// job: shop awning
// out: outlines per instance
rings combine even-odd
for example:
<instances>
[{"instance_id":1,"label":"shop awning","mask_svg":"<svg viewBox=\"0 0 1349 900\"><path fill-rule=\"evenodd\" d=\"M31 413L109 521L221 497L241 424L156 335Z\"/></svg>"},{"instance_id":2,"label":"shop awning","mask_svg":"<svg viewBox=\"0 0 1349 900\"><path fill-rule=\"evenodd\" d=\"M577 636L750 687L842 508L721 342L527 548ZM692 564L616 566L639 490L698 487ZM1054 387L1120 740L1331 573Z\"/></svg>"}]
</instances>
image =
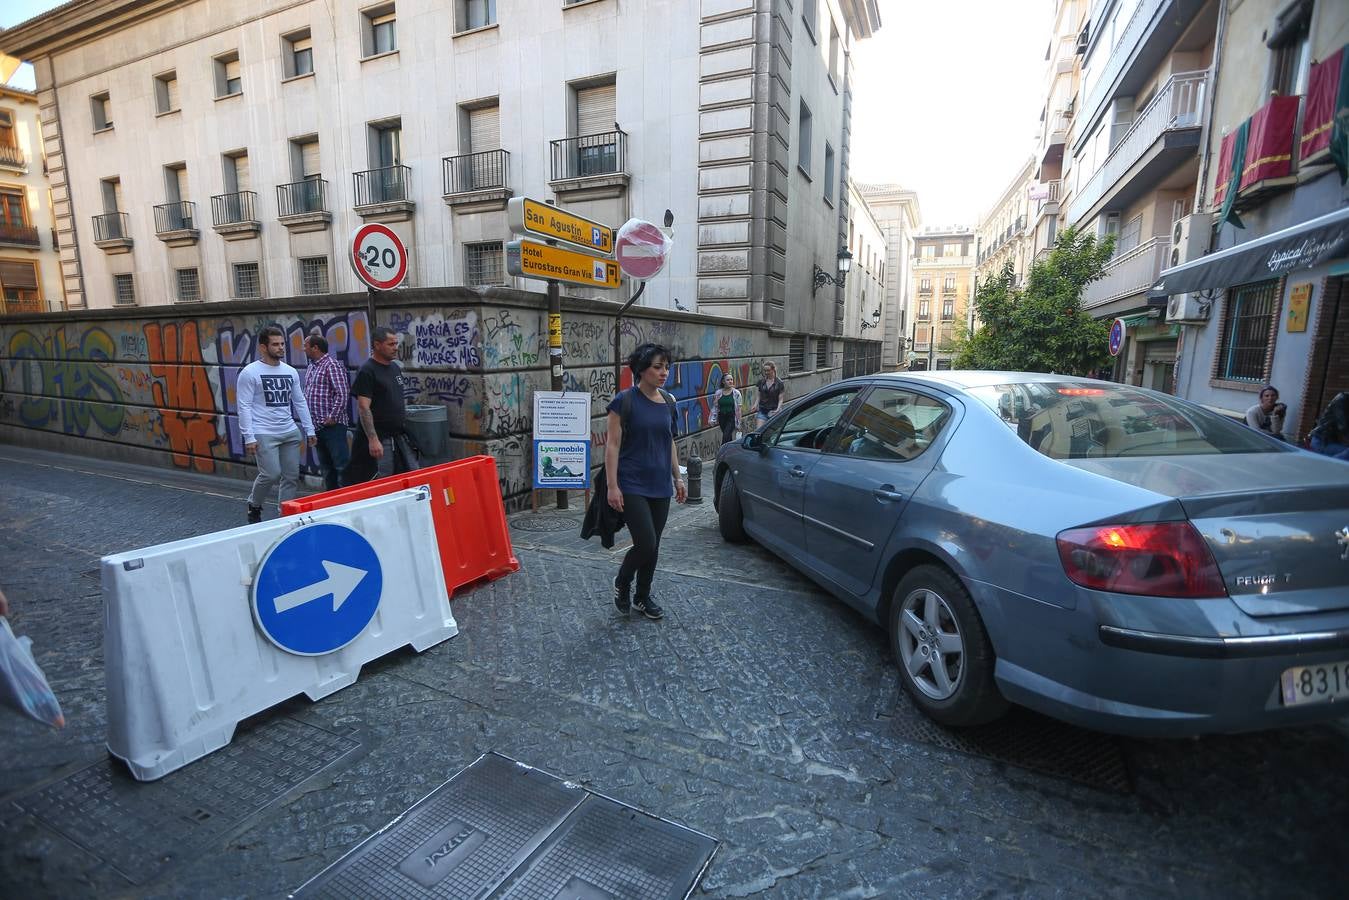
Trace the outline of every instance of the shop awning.
<instances>
[{"instance_id":1,"label":"shop awning","mask_svg":"<svg viewBox=\"0 0 1349 900\"><path fill-rule=\"evenodd\" d=\"M1317 218L1162 271L1148 296L1159 297L1201 290L1221 288L1274 278L1315 267L1349 255L1349 206Z\"/></svg>"}]
</instances>

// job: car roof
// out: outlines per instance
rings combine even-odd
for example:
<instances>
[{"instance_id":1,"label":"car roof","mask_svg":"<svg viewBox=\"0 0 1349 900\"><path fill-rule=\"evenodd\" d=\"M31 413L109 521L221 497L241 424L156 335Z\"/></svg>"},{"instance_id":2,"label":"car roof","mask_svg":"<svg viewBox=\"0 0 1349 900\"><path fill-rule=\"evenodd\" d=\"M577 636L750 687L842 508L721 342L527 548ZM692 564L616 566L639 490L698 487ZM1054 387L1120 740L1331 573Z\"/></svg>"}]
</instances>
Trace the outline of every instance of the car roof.
<instances>
[{"instance_id":1,"label":"car roof","mask_svg":"<svg viewBox=\"0 0 1349 900\"><path fill-rule=\"evenodd\" d=\"M960 370L944 370L940 371L907 371L878 373L869 378L902 379L930 383L957 389L964 389L994 385L1029 383L1058 383L1067 381L1093 383L1093 379L1063 374L1017 372L1011 371Z\"/></svg>"}]
</instances>

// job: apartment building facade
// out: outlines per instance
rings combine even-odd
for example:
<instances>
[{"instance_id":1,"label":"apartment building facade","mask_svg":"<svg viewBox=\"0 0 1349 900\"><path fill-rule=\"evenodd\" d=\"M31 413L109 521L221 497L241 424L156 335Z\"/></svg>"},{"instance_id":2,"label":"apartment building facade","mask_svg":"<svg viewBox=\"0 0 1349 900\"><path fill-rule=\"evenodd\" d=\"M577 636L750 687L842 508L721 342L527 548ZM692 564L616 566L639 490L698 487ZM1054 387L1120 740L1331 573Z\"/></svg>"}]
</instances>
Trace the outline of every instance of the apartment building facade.
<instances>
[{"instance_id":1,"label":"apartment building facade","mask_svg":"<svg viewBox=\"0 0 1349 900\"><path fill-rule=\"evenodd\" d=\"M1224 38L1218 52L1206 156L1195 204L1204 217L1204 228L1189 237L1201 252L1176 256L1176 264L1164 269L1152 293L1170 327L1181 331L1178 394L1236 416L1255 403L1262 385L1275 384L1288 408L1284 434L1292 441L1304 440L1321 411L1338 392L1349 391L1349 191L1331 155L1332 140L1346 146L1341 98L1348 80L1349 5L1331 0L1228 0L1224 4Z\"/></svg>"},{"instance_id":2,"label":"apartment building facade","mask_svg":"<svg viewBox=\"0 0 1349 900\"><path fill-rule=\"evenodd\" d=\"M911 350L910 325L912 321L910 305L912 260L914 256L914 237L922 219L917 193L896 184L864 184L856 188L866 202L883 234L885 250L884 298L882 305L879 334L882 341L881 368L887 371L906 368Z\"/></svg>"},{"instance_id":3,"label":"apartment building facade","mask_svg":"<svg viewBox=\"0 0 1349 900\"><path fill-rule=\"evenodd\" d=\"M1072 170L1072 156L1064 151L1075 128L1075 114L1081 107L1080 92L1083 60L1089 36L1090 0L1056 0L1051 32L1046 47L1045 61L1044 104L1041 109L1038 136L1034 150L1034 185L1029 196L1028 220L1034 260L1042 260L1051 251L1064 224L1067 207L1071 200L1071 179L1064 176Z\"/></svg>"},{"instance_id":4,"label":"apartment building facade","mask_svg":"<svg viewBox=\"0 0 1349 900\"><path fill-rule=\"evenodd\" d=\"M51 170L66 293L72 306L98 307L345 292L361 289L345 258L351 232L364 222L386 222L410 247L409 287L445 285L543 287L505 274L506 204L512 196L532 196L616 226L632 215L659 221L667 209L674 215L674 256L643 294L643 303L750 319L808 333L839 334L842 298L811 293L811 260L833 266L846 226L845 184L851 43L880 27L874 0L703 0L491 2L487 0L400 0L375 4L264 1L243 6L186 0L84 0L3 32L4 50L34 61Z\"/></svg>"},{"instance_id":5,"label":"apartment building facade","mask_svg":"<svg viewBox=\"0 0 1349 900\"><path fill-rule=\"evenodd\" d=\"M1031 220L1032 193L1037 193L1038 183L1035 179L1036 166L1034 160L1028 158L991 208L986 211L976 227L976 261L975 274L980 284L1001 272L1010 262L1018 286L1022 285L1034 259L1034 239Z\"/></svg>"},{"instance_id":6,"label":"apartment building facade","mask_svg":"<svg viewBox=\"0 0 1349 900\"><path fill-rule=\"evenodd\" d=\"M851 256L850 268L844 284L845 305L843 334L848 337L878 340L886 296L886 273L887 269L886 238L880 223L856 185L850 180L847 185L849 214L847 237L847 248Z\"/></svg>"},{"instance_id":7,"label":"apartment building facade","mask_svg":"<svg viewBox=\"0 0 1349 900\"><path fill-rule=\"evenodd\" d=\"M968 327L971 311L972 285L976 263L974 229L964 226L927 226L915 235L912 268L913 289L910 310L911 328L909 370L950 370L955 340L962 326Z\"/></svg>"},{"instance_id":8,"label":"apartment building facade","mask_svg":"<svg viewBox=\"0 0 1349 900\"><path fill-rule=\"evenodd\" d=\"M40 138L41 125L36 94L1 83L14 70L0 57L0 313L42 312L64 308L64 304L46 162Z\"/></svg>"}]
</instances>

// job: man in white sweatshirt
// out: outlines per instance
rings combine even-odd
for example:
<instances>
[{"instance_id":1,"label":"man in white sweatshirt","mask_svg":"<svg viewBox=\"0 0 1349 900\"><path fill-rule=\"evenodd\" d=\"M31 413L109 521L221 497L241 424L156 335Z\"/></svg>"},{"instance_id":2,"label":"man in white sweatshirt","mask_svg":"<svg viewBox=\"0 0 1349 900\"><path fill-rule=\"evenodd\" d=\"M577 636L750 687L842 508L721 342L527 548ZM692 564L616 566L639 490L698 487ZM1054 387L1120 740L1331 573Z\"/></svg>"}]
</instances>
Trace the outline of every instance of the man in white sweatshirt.
<instances>
[{"instance_id":1,"label":"man in white sweatshirt","mask_svg":"<svg viewBox=\"0 0 1349 900\"><path fill-rule=\"evenodd\" d=\"M238 416L246 455L256 458L258 471L248 502L248 524L261 522L263 505L274 486L278 484L277 505L296 496L302 443L312 448L317 441L299 374L284 361L285 341L283 332L277 326L266 326L258 333L258 359L243 368L238 377L236 389Z\"/></svg>"}]
</instances>

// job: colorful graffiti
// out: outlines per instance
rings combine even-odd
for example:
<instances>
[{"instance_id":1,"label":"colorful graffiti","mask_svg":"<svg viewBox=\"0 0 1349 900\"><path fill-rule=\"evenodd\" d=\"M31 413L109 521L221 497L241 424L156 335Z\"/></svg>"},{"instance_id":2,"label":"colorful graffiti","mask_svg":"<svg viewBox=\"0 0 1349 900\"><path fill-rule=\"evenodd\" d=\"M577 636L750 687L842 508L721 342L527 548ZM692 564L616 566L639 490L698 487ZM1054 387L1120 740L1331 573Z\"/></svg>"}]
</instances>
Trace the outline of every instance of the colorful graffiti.
<instances>
[{"instance_id":1,"label":"colorful graffiti","mask_svg":"<svg viewBox=\"0 0 1349 900\"><path fill-rule=\"evenodd\" d=\"M247 314L212 315L208 306L187 316L49 323L40 317L0 323L0 427L41 429L78 439L96 438L159 454L166 464L207 473L246 461L238 427L236 386L239 371L256 358L257 332L274 321L284 330L288 361L302 371L309 363L302 350L305 336L316 333L328 339L329 351L351 374L368 360L371 322L364 310L315 309L282 314L263 308ZM400 345L408 402L445 405L453 447L486 449L498 457L503 490L512 496L529 490L528 451L534 392L550 387L544 312L540 305L511 307L451 306L381 311L380 320L404 335ZM748 413L756 400L752 386L776 339L761 327L742 323L710 324L705 320L656 320L640 314L621 320L619 333L624 353L647 340L669 347L677 362L667 385L677 399L683 452L713 450L709 400L724 372L736 375ZM596 311L563 315L564 388L592 397L592 438L599 452L605 444L605 409L617 390L632 384L626 367L617 378L612 367L614 318Z\"/></svg>"},{"instance_id":2,"label":"colorful graffiti","mask_svg":"<svg viewBox=\"0 0 1349 900\"><path fill-rule=\"evenodd\" d=\"M44 338L24 329L16 332L8 340L8 356L18 363L23 398L17 405L18 418L26 427L47 428L58 422L63 433L86 436L93 427L106 436L116 435L121 429L125 413L116 379L107 371L116 355L116 344L103 328L86 327L75 342L69 341L66 329L63 325Z\"/></svg>"},{"instance_id":3,"label":"colorful graffiti","mask_svg":"<svg viewBox=\"0 0 1349 900\"><path fill-rule=\"evenodd\" d=\"M174 465L202 472L215 472L214 448L219 441L213 392L202 355L197 322L190 320L181 324L152 322L144 326L151 375L155 380L151 385L154 404L160 412L163 430L170 446Z\"/></svg>"}]
</instances>

